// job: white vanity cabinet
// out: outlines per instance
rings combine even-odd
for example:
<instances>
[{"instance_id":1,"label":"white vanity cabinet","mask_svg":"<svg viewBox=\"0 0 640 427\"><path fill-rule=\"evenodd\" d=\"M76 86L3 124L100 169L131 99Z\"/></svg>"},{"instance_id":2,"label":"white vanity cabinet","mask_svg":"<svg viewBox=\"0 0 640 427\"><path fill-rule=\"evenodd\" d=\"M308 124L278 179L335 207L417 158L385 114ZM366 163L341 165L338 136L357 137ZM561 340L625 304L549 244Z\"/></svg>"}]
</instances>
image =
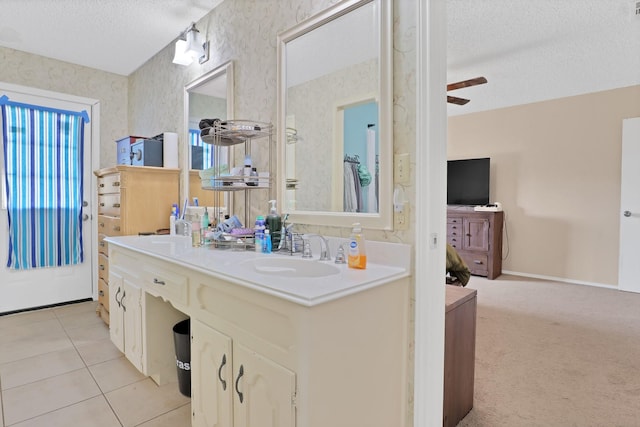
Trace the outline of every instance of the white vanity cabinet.
<instances>
[{"instance_id":1,"label":"white vanity cabinet","mask_svg":"<svg viewBox=\"0 0 640 427\"><path fill-rule=\"evenodd\" d=\"M231 338L194 319L191 324L192 332L192 427L222 427L226 426L241 427L295 427L295 374L281 366L237 343L233 343Z\"/></svg>"},{"instance_id":2,"label":"white vanity cabinet","mask_svg":"<svg viewBox=\"0 0 640 427\"><path fill-rule=\"evenodd\" d=\"M141 371L159 383L177 380L171 325L188 316L191 320L191 361L192 427L385 427L406 425L407 332L409 293L409 275L403 275L358 288L321 302L305 303L273 290L276 285L243 278L239 263L255 255L192 247L188 241L181 245L174 236L138 237L122 237L109 239L110 275L115 291L121 285L126 292L125 303L133 286L140 289L140 316L128 316L128 303L121 322L113 315L118 312L112 308L112 339L116 342L124 335L126 351L129 331L141 330ZM377 270L350 271L346 267L330 279L334 282L375 276ZM301 279L290 281L293 291L313 287L332 289L329 280ZM278 281L279 277L271 276L269 280ZM112 307L118 307L117 301L112 301Z\"/></svg>"},{"instance_id":3,"label":"white vanity cabinet","mask_svg":"<svg viewBox=\"0 0 640 427\"><path fill-rule=\"evenodd\" d=\"M145 371L143 363L142 322L141 289L133 283L123 277L117 270L110 272L109 281L113 280L113 288L114 292L109 294L111 310L109 315L110 317L110 335L111 339L119 350L124 353L134 366L141 371Z\"/></svg>"}]
</instances>

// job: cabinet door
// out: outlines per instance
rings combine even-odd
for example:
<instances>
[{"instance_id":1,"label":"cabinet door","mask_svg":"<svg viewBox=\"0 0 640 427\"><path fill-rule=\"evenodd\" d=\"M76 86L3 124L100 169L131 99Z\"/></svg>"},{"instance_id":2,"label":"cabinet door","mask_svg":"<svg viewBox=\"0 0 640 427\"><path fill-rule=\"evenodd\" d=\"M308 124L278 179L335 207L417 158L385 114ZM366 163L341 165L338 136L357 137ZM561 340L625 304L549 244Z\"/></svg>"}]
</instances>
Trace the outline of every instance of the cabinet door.
<instances>
[{"instance_id":1,"label":"cabinet door","mask_svg":"<svg viewBox=\"0 0 640 427\"><path fill-rule=\"evenodd\" d=\"M489 251L489 220L485 218L464 218L464 245L462 249L472 251Z\"/></svg>"},{"instance_id":2,"label":"cabinet door","mask_svg":"<svg viewBox=\"0 0 640 427\"><path fill-rule=\"evenodd\" d=\"M232 395L233 391L232 342L229 337L196 320L192 319L191 324L192 343L191 350L191 362L192 382L191 386L192 408L192 427L232 427L233 405Z\"/></svg>"},{"instance_id":3,"label":"cabinet door","mask_svg":"<svg viewBox=\"0 0 640 427\"><path fill-rule=\"evenodd\" d=\"M233 427L295 427L295 373L248 349L236 342L234 346L234 422Z\"/></svg>"},{"instance_id":4,"label":"cabinet door","mask_svg":"<svg viewBox=\"0 0 640 427\"><path fill-rule=\"evenodd\" d=\"M120 301L122 306L124 321L124 352L127 358L139 371L144 372L143 362L142 325L142 314L141 297L142 293L140 288L136 286L125 278L124 283L124 292Z\"/></svg>"},{"instance_id":5,"label":"cabinet door","mask_svg":"<svg viewBox=\"0 0 640 427\"><path fill-rule=\"evenodd\" d=\"M120 351L124 353L124 332L123 328L124 324L124 320L122 307L120 301L124 291L124 278L112 270L109 275L109 282L113 284L110 290L114 291L109 293L109 305L110 309L109 316L109 322L110 336L111 340Z\"/></svg>"}]
</instances>

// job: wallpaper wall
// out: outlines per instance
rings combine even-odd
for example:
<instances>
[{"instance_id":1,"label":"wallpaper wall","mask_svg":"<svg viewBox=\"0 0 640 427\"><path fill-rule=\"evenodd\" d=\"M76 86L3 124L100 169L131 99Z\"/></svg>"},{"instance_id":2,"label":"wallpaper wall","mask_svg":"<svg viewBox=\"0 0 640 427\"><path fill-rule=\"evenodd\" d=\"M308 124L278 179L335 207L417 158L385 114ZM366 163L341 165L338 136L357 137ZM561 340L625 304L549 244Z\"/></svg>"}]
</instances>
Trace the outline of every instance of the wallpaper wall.
<instances>
[{"instance_id":1,"label":"wallpaper wall","mask_svg":"<svg viewBox=\"0 0 640 427\"><path fill-rule=\"evenodd\" d=\"M194 64L184 67L172 64L173 46L169 45L129 77L129 132L136 134L155 134L161 131L172 131L184 135L183 102L183 89L185 85L229 60L234 62L235 118L276 123L277 91L277 34L334 4L335 0L236 0L224 2L196 25L211 43L210 60L204 64ZM393 145L394 153L408 153L412 159L415 153L415 39L416 35L415 0L394 0L393 37L394 72L393 93L394 110ZM414 239L413 217L410 213L410 228L405 231L384 231L366 230L367 239L411 243ZM345 228L307 226L298 223L298 229L303 232L316 232L327 235L348 237L351 229ZM410 343L407 388L409 399L407 419L412 424L413 366L413 343ZM251 216L267 213L267 200L276 194L262 195L253 200ZM415 188L412 180L404 189L410 206L415 206ZM412 326L407 336L413 337ZM252 157L259 161L258 156L252 152ZM266 162L264 151L261 161ZM413 313L413 296L410 309Z\"/></svg>"},{"instance_id":2,"label":"wallpaper wall","mask_svg":"<svg viewBox=\"0 0 640 427\"><path fill-rule=\"evenodd\" d=\"M0 47L0 81L52 91L100 100L101 115L100 120L100 167L116 165L116 154L115 141L128 135L127 110L127 77L105 72L11 49Z\"/></svg>"}]
</instances>

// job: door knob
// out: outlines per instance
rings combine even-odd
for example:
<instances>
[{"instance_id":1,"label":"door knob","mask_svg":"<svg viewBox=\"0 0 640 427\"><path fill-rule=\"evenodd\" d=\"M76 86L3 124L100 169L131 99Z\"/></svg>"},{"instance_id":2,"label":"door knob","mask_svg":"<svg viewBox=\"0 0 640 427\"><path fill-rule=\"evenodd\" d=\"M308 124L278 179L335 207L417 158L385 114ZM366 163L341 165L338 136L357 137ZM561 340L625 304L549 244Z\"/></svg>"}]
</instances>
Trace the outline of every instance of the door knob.
<instances>
[{"instance_id":1,"label":"door knob","mask_svg":"<svg viewBox=\"0 0 640 427\"><path fill-rule=\"evenodd\" d=\"M623 212L623 214L625 217L629 217L633 214L629 211L627 210Z\"/></svg>"}]
</instances>

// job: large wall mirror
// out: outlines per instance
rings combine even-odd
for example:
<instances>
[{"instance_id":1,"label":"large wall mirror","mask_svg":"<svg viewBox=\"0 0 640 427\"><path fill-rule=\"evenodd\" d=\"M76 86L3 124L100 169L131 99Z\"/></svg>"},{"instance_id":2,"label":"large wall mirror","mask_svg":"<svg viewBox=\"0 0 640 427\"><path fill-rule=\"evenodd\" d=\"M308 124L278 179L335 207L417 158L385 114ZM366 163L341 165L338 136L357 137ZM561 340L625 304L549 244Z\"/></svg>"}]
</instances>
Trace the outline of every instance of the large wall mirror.
<instances>
[{"instance_id":1,"label":"large wall mirror","mask_svg":"<svg viewBox=\"0 0 640 427\"><path fill-rule=\"evenodd\" d=\"M278 195L280 211L289 213L294 222L319 225L348 226L359 221L365 228L392 229L393 152L392 129L392 84L391 27L392 13L390 0L345 0L280 34L278 38L278 126L279 130Z\"/></svg>"},{"instance_id":2,"label":"large wall mirror","mask_svg":"<svg viewBox=\"0 0 640 427\"><path fill-rule=\"evenodd\" d=\"M215 155L229 156L225 149L215 151L214 146L201 142L199 124L202 119L231 119L233 114L233 89L234 85L233 76L233 62L227 62L197 79L185 86L184 99L185 134L183 138L182 190L183 200L186 196L192 205L194 196L198 198L200 206L214 206L219 207L226 206L223 193L204 190L201 187L200 171L212 167Z\"/></svg>"}]
</instances>

